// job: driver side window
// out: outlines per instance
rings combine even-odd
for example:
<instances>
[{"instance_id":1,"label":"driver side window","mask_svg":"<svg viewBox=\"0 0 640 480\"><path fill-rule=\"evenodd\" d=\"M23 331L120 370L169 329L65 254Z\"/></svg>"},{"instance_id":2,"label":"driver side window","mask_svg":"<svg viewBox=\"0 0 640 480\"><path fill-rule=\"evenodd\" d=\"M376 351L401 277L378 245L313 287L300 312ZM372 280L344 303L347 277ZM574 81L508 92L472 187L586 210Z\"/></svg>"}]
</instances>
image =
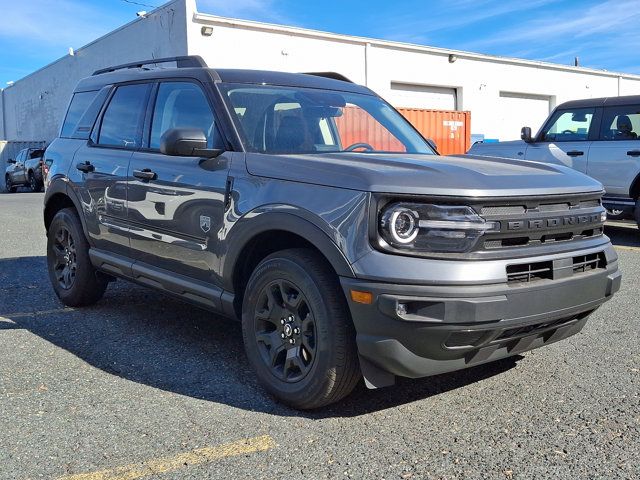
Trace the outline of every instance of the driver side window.
<instances>
[{"instance_id":1,"label":"driver side window","mask_svg":"<svg viewBox=\"0 0 640 480\"><path fill-rule=\"evenodd\" d=\"M541 140L548 142L562 142L587 141L589 136L589 132L595 111L594 107L555 112L547 128L543 131Z\"/></svg>"}]
</instances>

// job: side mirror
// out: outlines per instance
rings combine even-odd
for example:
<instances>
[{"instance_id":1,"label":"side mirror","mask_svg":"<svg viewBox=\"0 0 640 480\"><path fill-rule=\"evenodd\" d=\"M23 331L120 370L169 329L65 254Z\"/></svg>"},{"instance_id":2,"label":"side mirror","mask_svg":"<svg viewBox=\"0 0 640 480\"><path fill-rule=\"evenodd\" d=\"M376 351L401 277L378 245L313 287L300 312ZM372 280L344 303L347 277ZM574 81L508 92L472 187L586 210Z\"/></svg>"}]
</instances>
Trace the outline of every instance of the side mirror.
<instances>
[{"instance_id":1,"label":"side mirror","mask_svg":"<svg viewBox=\"0 0 640 480\"><path fill-rule=\"evenodd\" d=\"M16 164L16 160L12 159L8 159L7 162L9 164Z\"/></svg>"},{"instance_id":2,"label":"side mirror","mask_svg":"<svg viewBox=\"0 0 640 480\"><path fill-rule=\"evenodd\" d=\"M437 145L435 141L429 138L426 139L426 140L429 146L437 153L439 153L437 147Z\"/></svg>"},{"instance_id":3,"label":"side mirror","mask_svg":"<svg viewBox=\"0 0 640 480\"><path fill-rule=\"evenodd\" d=\"M204 131L192 128L175 128L167 130L161 137L160 144L160 150L162 154L173 156L206 157L211 158L216 157L222 153L222 150L212 149L207 149L207 139Z\"/></svg>"},{"instance_id":4,"label":"side mirror","mask_svg":"<svg viewBox=\"0 0 640 480\"><path fill-rule=\"evenodd\" d=\"M534 141L532 137L531 128L529 127L522 127L521 132L521 138L524 142L529 143L533 143L533 141Z\"/></svg>"}]
</instances>

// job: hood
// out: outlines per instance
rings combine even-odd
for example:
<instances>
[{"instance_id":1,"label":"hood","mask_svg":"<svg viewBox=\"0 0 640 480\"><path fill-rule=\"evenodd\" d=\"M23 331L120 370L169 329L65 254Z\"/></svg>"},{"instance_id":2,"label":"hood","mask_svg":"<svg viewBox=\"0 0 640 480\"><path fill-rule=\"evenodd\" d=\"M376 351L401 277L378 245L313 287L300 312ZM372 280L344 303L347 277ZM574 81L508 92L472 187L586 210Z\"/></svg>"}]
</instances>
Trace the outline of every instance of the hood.
<instances>
[{"instance_id":1,"label":"hood","mask_svg":"<svg viewBox=\"0 0 640 480\"><path fill-rule=\"evenodd\" d=\"M592 178L563 166L514 159L467 155L455 156L441 156L401 154L339 153L302 155L264 155L247 153L247 168L251 175L371 192L404 194L482 197L543 195L596 192L603 189L602 185Z\"/></svg>"}]
</instances>

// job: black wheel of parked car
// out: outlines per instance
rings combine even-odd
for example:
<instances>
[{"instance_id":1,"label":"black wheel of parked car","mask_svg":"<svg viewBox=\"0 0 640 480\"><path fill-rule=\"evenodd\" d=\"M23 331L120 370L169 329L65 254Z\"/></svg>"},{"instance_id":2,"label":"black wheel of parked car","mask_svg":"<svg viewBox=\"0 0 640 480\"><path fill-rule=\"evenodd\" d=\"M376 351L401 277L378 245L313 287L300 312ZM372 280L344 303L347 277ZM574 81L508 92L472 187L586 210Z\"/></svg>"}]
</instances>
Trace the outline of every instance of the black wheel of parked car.
<instances>
[{"instance_id":1,"label":"black wheel of parked car","mask_svg":"<svg viewBox=\"0 0 640 480\"><path fill-rule=\"evenodd\" d=\"M319 255L309 249L291 249L272 254L261 262L253 273L247 285L243 305L242 324L245 349L261 384L273 395L286 404L301 409L314 409L337 401L350 393L360 378L354 330L345 298L335 274Z\"/></svg>"},{"instance_id":2,"label":"black wheel of parked car","mask_svg":"<svg viewBox=\"0 0 640 480\"><path fill-rule=\"evenodd\" d=\"M636 198L635 213L635 219L639 229L640 227L640 198L638 198L637 200Z\"/></svg>"},{"instance_id":3,"label":"black wheel of parked car","mask_svg":"<svg viewBox=\"0 0 640 480\"><path fill-rule=\"evenodd\" d=\"M107 277L95 270L90 261L88 252L89 246L84 234L80 220L74 209L66 208L59 211L53 219L49 228L47 238L47 260L50 279L55 292L64 304L73 307L90 305L98 301L103 295L108 284Z\"/></svg>"},{"instance_id":4,"label":"black wheel of parked car","mask_svg":"<svg viewBox=\"0 0 640 480\"><path fill-rule=\"evenodd\" d=\"M38 181L35 176L31 171L28 178L30 188L32 192L39 192L41 189L40 183Z\"/></svg>"},{"instance_id":5,"label":"black wheel of parked car","mask_svg":"<svg viewBox=\"0 0 640 480\"><path fill-rule=\"evenodd\" d=\"M5 189L7 193L14 193L17 191L17 187L13 185L9 176L10 175L6 175L5 178Z\"/></svg>"}]
</instances>

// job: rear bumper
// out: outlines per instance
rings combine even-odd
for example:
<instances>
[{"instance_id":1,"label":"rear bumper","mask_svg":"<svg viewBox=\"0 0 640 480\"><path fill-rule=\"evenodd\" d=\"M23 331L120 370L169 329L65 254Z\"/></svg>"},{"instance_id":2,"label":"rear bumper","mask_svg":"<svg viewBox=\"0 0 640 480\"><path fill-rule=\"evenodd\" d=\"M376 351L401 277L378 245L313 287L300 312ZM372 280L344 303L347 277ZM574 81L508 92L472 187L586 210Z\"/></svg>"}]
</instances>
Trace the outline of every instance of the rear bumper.
<instances>
[{"instance_id":1,"label":"rear bumper","mask_svg":"<svg viewBox=\"0 0 640 480\"><path fill-rule=\"evenodd\" d=\"M608 266L557 280L542 280L513 285L506 283L483 285L401 285L342 278L341 283L347 297L357 334L357 343L361 359L369 365L395 375L415 378L449 372L500 359L561 340L579 332L585 324L588 316L620 289L621 277L613 249L607 252ZM353 290L373 292L374 304L366 305L352 301L349 293Z\"/></svg>"}]
</instances>

